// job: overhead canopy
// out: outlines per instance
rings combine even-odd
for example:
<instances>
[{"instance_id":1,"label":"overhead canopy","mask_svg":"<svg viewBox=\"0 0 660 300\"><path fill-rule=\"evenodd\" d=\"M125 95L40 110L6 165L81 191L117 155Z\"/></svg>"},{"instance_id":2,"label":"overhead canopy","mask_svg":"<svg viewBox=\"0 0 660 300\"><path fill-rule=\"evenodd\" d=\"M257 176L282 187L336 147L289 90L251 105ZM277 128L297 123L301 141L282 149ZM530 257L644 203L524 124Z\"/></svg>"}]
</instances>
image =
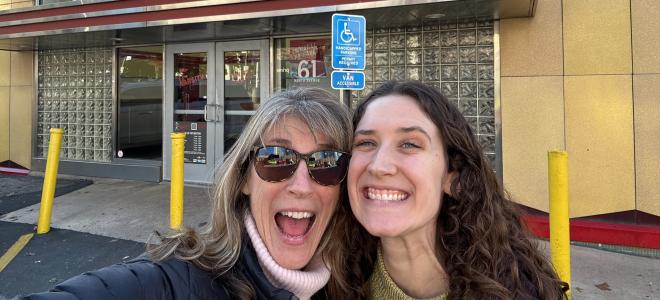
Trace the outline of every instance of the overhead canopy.
<instances>
[{"instance_id":1,"label":"overhead canopy","mask_svg":"<svg viewBox=\"0 0 660 300\"><path fill-rule=\"evenodd\" d=\"M237 39L268 36L321 33L330 33L331 14L338 12L364 15L369 28L400 26L415 26L430 23L456 22L461 19L479 19L496 20L504 18L527 17L533 16L536 0L450 0L428 1L419 0L395 1L320 0L314 1L280 0L260 1L253 0L213 1L158 1L171 3L162 5L144 5L155 1L139 1L135 0L113 1L102 0L96 1L82 0L0 12L0 49L21 51L40 49L55 49L85 47L104 47L108 46Z\"/></svg>"}]
</instances>

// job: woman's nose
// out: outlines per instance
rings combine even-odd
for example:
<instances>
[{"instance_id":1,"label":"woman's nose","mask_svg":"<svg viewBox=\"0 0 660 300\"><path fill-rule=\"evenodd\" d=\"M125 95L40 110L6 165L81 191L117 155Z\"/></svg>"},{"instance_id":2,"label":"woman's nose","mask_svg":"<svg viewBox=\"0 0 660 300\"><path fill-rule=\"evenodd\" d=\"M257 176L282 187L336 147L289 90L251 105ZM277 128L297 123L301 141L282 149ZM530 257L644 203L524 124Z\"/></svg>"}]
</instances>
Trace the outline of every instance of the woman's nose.
<instances>
[{"instance_id":1,"label":"woman's nose","mask_svg":"<svg viewBox=\"0 0 660 300\"><path fill-rule=\"evenodd\" d=\"M397 169L396 164L395 158L391 152L383 148L379 148L374 154L371 159L367 168L370 173L374 175L379 176L391 175L395 174Z\"/></svg>"},{"instance_id":2,"label":"woman's nose","mask_svg":"<svg viewBox=\"0 0 660 300\"><path fill-rule=\"evenodd\" d=\"M311 177L308 171L307 167L307 163L305 160L301 160L298 165L294 173L288 181L288 186L287 188L289 192L298 196L304 196L312 192L313 188L314 181Z\"/></svg>"}]
</instances>

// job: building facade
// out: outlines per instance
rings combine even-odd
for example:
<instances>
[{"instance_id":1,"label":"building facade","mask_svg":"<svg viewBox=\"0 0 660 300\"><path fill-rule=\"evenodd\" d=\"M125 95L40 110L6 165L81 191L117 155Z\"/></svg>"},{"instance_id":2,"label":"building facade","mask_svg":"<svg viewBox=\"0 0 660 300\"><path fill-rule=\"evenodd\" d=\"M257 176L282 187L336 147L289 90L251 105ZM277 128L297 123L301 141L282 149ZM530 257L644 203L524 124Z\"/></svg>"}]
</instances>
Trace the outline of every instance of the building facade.
<instances>
[{"instance_id":1,"label":"building facade","mask_svg":"<svg viewBox=\"0 0 660 300\"><path fill-rule=\"evenodd\" d=\"M497 173L515 200L533 210L548 212L547 150L564 148L569 154L570 215L575 218L626 219L638 224L660 224L660 98L660 53L660 4L653 0L579 0L327 1L303 2L287 0L251 1L19 1L0 0L0 65L5 72L0 72L0 162L43 171L51 127L64 128L60 173L157 181L169 179L169 133L177 131L187 132L185 177L188 182L212 182L214 166L218 164L258 105L279 89L297 86L315 86L330 89L330 17L335 12L364 15L367 21L367 88L359 92L336 92L342 101L352 106L376 86L387 80L420 80L438 87L466 116Z\"/></svg>"}]
</instances>

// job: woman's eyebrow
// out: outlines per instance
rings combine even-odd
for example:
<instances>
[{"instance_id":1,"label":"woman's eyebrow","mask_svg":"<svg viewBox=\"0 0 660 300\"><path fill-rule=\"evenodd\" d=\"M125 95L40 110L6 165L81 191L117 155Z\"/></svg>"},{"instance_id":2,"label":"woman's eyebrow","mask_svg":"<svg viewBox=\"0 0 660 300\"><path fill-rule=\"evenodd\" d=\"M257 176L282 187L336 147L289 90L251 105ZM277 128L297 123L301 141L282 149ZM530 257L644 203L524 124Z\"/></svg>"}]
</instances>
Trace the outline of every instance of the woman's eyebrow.
<instances>
[{"instance_id":1,"label":"woman's eyebrow","mask_svg":"<svg viewBox=\"0 0 660 300\"><path fill-rule=\"evenodd\" d=\"M409 127L404 127L397 129L397 131L405 133L414 132L419 132L425 135L430 142L431 140L431 138L429 134L422 128L418 126L413 126Z\"/></svg>"},{"instance_id":2,"label":"woman's eyebrow","mask_svg":"<svg viewBox=\"0 0 660 300\"><path fill-rule=\"evenodd\" d=\"M291 146L291 141L289 140L288 139L275 137L276 138L271 138L265 141L265 144L285 146L287 147Z\"/></svg>"},{"instance_id":3,"label":"woman's eyebrow","mask_svg":"<svg viewBox=\"0 0 660 300\"><path fill-rule=\"evenodd\" d=\"M354 134L354 135L358 136L356 135L373 135L375 131L373 130L366 130L362 129L364 130L356 130Z\"/></svg>"}]
</instances>

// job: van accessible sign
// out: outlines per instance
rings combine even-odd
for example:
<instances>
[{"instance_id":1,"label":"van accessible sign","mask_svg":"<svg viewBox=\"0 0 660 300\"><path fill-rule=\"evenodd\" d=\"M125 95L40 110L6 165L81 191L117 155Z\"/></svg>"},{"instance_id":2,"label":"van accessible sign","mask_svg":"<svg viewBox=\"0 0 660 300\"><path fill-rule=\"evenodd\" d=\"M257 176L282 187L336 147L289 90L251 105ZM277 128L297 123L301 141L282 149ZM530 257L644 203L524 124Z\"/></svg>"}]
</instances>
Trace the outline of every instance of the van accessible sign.
<instances>
[{"instance_id":1,"label":"van accessible sign","mask_svg":"<svg viewBox=\"0 0 660 300\"><path fill-rule=\"evenodd\" d=\"M332 68L341 70L333 71L331 77L331 84L333 89L341 89L360 90L364 88L365 84L365 77L363 72L355 72L356 70L360 71L365 69L365 65L366 49L365 45L366 41L366 21L364 17L358 15L332 14Z\"/></svg>"},{"instance_id":2,"label":"van accessible sign","mask_svg":"<svg viewBox=\"0 0 660 300\"><path fill-rule=\"evenodd\" d=\"M365 85L365 76L363 72L353 71L333 71L331 75L331 85L333 89L339 89L360 90L364 89Z\"/></svg>"}]
</instances>

